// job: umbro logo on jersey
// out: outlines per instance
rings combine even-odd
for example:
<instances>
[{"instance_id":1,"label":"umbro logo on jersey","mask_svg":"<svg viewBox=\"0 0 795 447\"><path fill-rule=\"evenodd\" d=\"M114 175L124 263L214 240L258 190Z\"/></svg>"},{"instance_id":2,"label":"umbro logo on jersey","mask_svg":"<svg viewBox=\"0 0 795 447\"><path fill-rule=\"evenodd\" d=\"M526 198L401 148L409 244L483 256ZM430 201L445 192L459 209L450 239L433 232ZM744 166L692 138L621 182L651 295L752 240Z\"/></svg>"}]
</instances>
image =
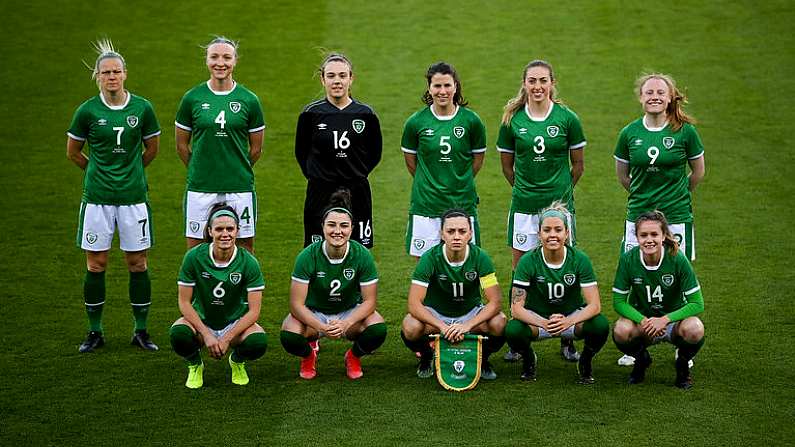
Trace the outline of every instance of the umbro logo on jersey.
<instances>
[{"instance_id":1,"label":"umbro logo on jersey","mask_svg":"<svg viewBox=\"0 0 795 447\"><path fill-rule=\"evenodd\" d=\"M664 146L667 148L665 149L671 149L675 143L675 139L672 137L664 137L662 141Z\"/></svg>"},{"instance_id":2,"label":"umbro logo on jersey","mask_svg":"<svg viewBox=\"0 0 795 447\"><path fill-rule=\"evenodd\" d=\"M453 134L459 139L463 137L465 133L465 129L464 128L460 126L457 126L453 128Z\"/></svg>"},{"instance_id":3,"label":"umbro logo on jersey","mask_svg":"<svg viewBox=\"0 0 795 447\"><path fill-rule=\"evenodd\" d=\"M576 274L568 273L564 275L563 279L565 283L569 286L572 286L575 282L576 278Z\"/></svg>"},{"instance_id":4,"label":"umbro logo on jersey","mask_svg":"<svg viewBox=\"0 0 795 447\"><path fill-rule=\"evenodd\" d=\"M433 136L434 134L434 130L432 129L425 129L427 130L423 131L424 134L429 136Z\"/></svg>"},{"instance_id":5,"label":"umbro logo on jersey","mask_svg":"<svg viewBox=\"0 0 795 447\"><path fill-rule=\"evenodd\" d=\"M474 281L476 278L477 280L477 272L475 271L469 271L465 273L465 278L469 281Z\"/></svg>"},{"instance_id":6,"label":"umbro logo on jersey","mask_svg":"<svg viewBox=\"0 0 795 447\"><path fill-rule=\"evenodd\" d=\"M519 134L523 135L528 133L526 128L520 128L519 130Z\"/></svg>"},{"instance_id":7,"label":"umbro logo on jersey","mask_svg":"<svg viewBox=\"0 0 795 447\"><path fill-rule=\"evenodd\" d=\"M348 280L352 280L355 274L355 270L351 268L347 268L343 270L343 276Z\"/></svg>"},{"instance_id":8,"label":"umbro logo on jersey","mask_svg":"<svg viewBox=\"0 0 795 447\"><path fill-rule=\"evenodd\" d=\"M546 129L549 136L550 137L554 138L555 137L559 134L559 127L557 126L548 126L547 129Z\"/></svg>"},{"instance_id":9,"label":"umbro logo on jersey","mask_svg":"<svg viewBox=\"0 0 795 447\"><path fill-rule=\"evenodd\" d=\"M209 110L210 108L210 104L208 103L202 103L201 105L201 109L204 110Z\"/></svg>"},{"instance_id":10,"label":"umbro logo on jersey","mask_svg":"<svg viewBox=\"0 0 795 447\"><path fill-rule=\"evenodd\" d=\"M133 115L131 115L126 117L126 121L128 125L132 128L136 127L139 121L137 116Z\"/></svg>"},{"instance_id":11,"label":"umbro logo on jersey","mask_svg":"<svg viewBox=\"0 0 795 447\"><path fill-rule=\"evenodd\" d=\"M102 118L97 121L97 124L101 126L105 126L107 124L107 120L103 118Z\"/></svg>"},{"instance_id":12,"label":"umbro logo on jersey","mask_svg":"<svg viewBox=\"0 0 795 447\"><path fill-rule=\"evenodd\" d=\"M643 141L642 139L637 139L634 141L634 145L638 146L641 145L642 145Z\"/></svg>"},{"instance_id":13,"label":"umbro logo on jersey","mask_svg":"<svg viewBox=\"0 0 795 447\"><path fill-rule=\"evenodd\" d=\"M439 274L438 278L439 278L440 281L446 281L447 279L447 275L443 274Z\"/></svg>"},{"instance_id":14,"label":"umbro logo on jersey","mask_svg":"<svg viewBox=\"0 0 795 447\"><path fill-rule=\"evenodd\" d=\"M323 123L317 124L318 130L325 130L327 128L327 124Z\"/></svg>"},{"instance_id":15,"label":"umbro logo on jersey","mask_svg":"<svg viewBox=\"0 0 795 447\"><path fill-rule=\"evenodd\" d=\"M234 273L230 273L229 278L230 281L235 285L239 284L242 278L242 274L239 272L232 272Z\"/></svg>"},{"instance_id":16,"label":"umbro logo on jersey","mask_svg":"<svg viewBox=\"0 0 795 447\"><path fill-rule=\"evenodd\" d=\"M641 278L633 278L633 284L639 284L637 285L643 284L643 279Z\"/></svg>"},{"instance_id":17,"label":"umbro logo on jersey","mask_svg":"<svg viewBox=\"0 0 795 447\"><path fill-rule=\"evenodd\" d=\"M355 119L351 122L353 130L358 134L361 134L365 128L365 123L363 120L359 119Z\"/></svg>"},{"instance_id":18,"label":"umbro logo on jersey","mask_svg":"<svg viewBox=\"0 0 795 447\"><path fill-rule=\"evenodd\" d=\"M234 113L238 113L241 109L241 105L239 102L233 101L231 102L229 102L229 106L230 110Z\"/></svg>"},{"instance_id":19,"label":"umbro logo on jersey","mask_svg":"<svg viewBox=\"0 0 795 447\"><path fill-rule=\"evenodd\" d=\"M316 274L317 278L324 278L326 276L326 272L322 271L318 271Z\"/></svg>"},{"instance_id":20,"label":"umbro logo on jersey","mask_svg":"<svg viewBox=\"0 0 795 447\"><path fill-rule=\"evenodd\" d=\"M211 278L212 275L208 272L205 271L201 272L202 279L203 278L207 279Z\"/></svg>"},{"instance_id":21,"label":"umbro logo on jersey","mask_svg":"<svg viewBox=\"0 0 795 447\"><path fill-rule=\"evenodd\" d=\"M546 282L545 281L545 277L541 275L540 275L536 277L536 281L540 283Z\"/></svg>"}]
</instances>

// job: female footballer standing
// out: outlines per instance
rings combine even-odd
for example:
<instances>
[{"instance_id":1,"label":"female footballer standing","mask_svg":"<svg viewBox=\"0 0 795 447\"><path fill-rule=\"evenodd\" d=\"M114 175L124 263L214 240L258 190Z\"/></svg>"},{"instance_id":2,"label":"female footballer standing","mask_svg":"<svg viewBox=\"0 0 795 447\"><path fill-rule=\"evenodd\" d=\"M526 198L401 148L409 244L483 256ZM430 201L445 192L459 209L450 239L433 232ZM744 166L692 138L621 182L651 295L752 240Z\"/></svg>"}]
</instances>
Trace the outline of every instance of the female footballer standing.
<instances>
[{"instance_id":1,"label":"female footballer standing","mask_svg":"<svg viewBox=\"0 0 795 447\"><path fill-rule=\"evenodd\" d=\"M440 242L441 216L448 209L461 208L471 217L475 243L479 244L480 238L477 211L478 198L474 179L482 166L486 149L486 134L484 125L477 114L466 107L467 103L463 98L461 82L454 67L446 62L437 62L429 67L425 75L427 87L422 99L426 106L412 115L405 123L401 144L407 168L413 179L408 228L406 238L406 249L409 254L417 258Z\"/></svg>"},{"instance_id":2,"label":"female footballer standing","mask_svg":"<svg viewBox=\"0 0 795 447\"><path fill-rule=\"evenodd\" d=\"M634 229L639 245L623 253L620 258L613 287L613 308L621 316L615 325L613 336L617 347L626 354L635 358L634 366L629 378L630 385L644 382L646 369L653 363L646 346L664 341L674 344L678 349L679 354L676 360L676 373L675 386L685 389L692 387L689 362L704 344L704 325L697 316L704 311L704 303L699 283L687 257L681 252L663 214L657 210L641 214L637 219Z\"/></svg>"},{"instance_id":3,"label":"female footballer standing","mask_svg":"<svg viewBox=\"0 0 795 447\"><path fill-rule=\"evenodd\" d=\"M304 246L323 239L322 214L332 194L340 187L350 190L352 202L352 231L351 238L368 248L372 248L374 243L374 232L372 220L372 200L368 176L379 163L382 152L382 139L379 119L371 107L352 98L350 91L354 78L351 61L344 54L332 53L325 57L319 68L320 79L325 91L325 98L307 105L298 118L295 140L295 156L303 174L308 179L304 209Z\"/></svg>"},{"instance_id":4,"label":"female footballer standing","mask_svg":"<svg viewBox=\"0 0 795 447\"><path fill-rule=\"evenodd\" d=\"M350 340L354 342L344 355L347 376L351 379L360 379L363 375L360 358L373 352L382 345L386 337L386 325L382 316L376 311L378 274L372 255L363 245L351 239L353 218L350 209L350 192L342 188L334 193L322 215L324 239L311 244L298 255L295 263L290 291L290 312L283 321L280 336L281 342L287 352L302 358L299 375L304 379L313 379L316 375L316 364L318 353L309 343L322 337Z\"/></svg>"},{"instance_id":5,"label":"female footballer standing","mask_svg":"<svg viewBox=\"0 0 795 447\"><path fill-rule=\"evenodd\" d=\"M196 389L203 386L203 363L200 352L202 346L206 346L209 353L214 359L220 359L231 349L228 361L231 368L233 384L246 385L249 381L244 362L259 359L267 350L267 337L262 327L257 324L260 313L264 280L257 260L246 250L239 250L236 241L239 230L239 218L233 208L224 204L217 204L211 208L206 225L207 230L206 242L194 247L185 254L178 278L179 291L178 304L182 316L170 328L170 338L173 350L187 361L189 372L185 387Z\"/></svg>"},{"instance_id":6,"label":"female footballer standing","mask_svg":"<svg viewBox=\"0 0 795 447\"><path fill-rule=\"evenodd\" d=\"M508 225L508 245L512 247L513 268L515 269L522 255L539 245L538 224L541 209L550 205L555 201L562 201L569 213L567 217L571 244L575 242L576 230L574 199L574 187L584 171L584 149L586 141L578 116L556 98L556 80L551 64L542 60L534 60L524 67L520 91L505 105L496 147L500 153L503 174L513 189ZM577 361L578 357L575 347L570 340L561 339L561 354L567 361ZM508 352L505 360L515 360Z\"/></svg>"},{"instance_id":7,"label":"female footballer standing","mask_svg":"<svg viewBox=\"0 0 795 447\"><path fill-rule=\"evenodd\" d=\"M656 210L662 211L670 223L670 229L680 248L689 260L695 260L695 241L692 206L692 194L705 175L704 148L698 133L693 125L694 120L682 110L686 100L670 76L662 74L651 74L640 77L636 82L636 91L644 112L644 116L627 125L619 135L614 155L618 181L629 192L622 251L627 251L638 245L634 222L641 213ZM618 360L620 365L631 365L634 360L626 356Z\"/></svg>"},{"instance_id":8,"label":"female footballer standing","mask_svg":"<svg viewBox=\"0 0 795 447\"><path fill-rule=\"evenodd\" d=\"M568 212L558 201L540 213L538 234L541 246L523 255L514 273L511 309L513 318L507 325L505 332L506 340L513 350L521 354L523 365L521 379L535 381L536 357L530 342L553 337L564 339L584 339L584 348L578 360L579 384L594 384L592 373L592 360L606 342L609 331L609 321L600 313L601 305L595 274L590 260L584 252L567 244L570 233L568 226Z\"/></svg>"},{"instance_id":9,"label":"female footballer standing","mask_svg":"<svg viewBox=\"0 0 795 447\"><path fill-rule=\"evenodd\" d=\"M188 249L202 242L209 210L215 203L226 202L236 211L240 220L239 245L253 251L257 211L253 166L261 155L265 124L262 109L258 97L232 78L238 60L237 43L224 37L216 37L206 47L206 63L211 79L189 90L181 100L175 122L176 150L182 161L188 168L185 201L185 227Z\"/></svg>"},{"instance_id":10,"label":"female footballer standing","mask_svg":"<svg viewBox=\"0 0 795 447\"><path fill-rule=\"evenodd\" d=\"M130 275L129 292L135 324L135 331L131 344L153 352L159 348L150 341L146 328L148 311L151 303L151 285L147 268L147 249L152 246L151 215L148 203L146 175L144 169L155 157L159 148L160 128L151 105L148 101L125 90L124 85L127 75L125 60L114 48L110 39L97 41L95 47L98 53L93 69L93 76L99 88L99 95L89 99L77 109L67 134L67 157L85 172L77 244L86 253L87 269L84 285L84 299L89 322L89 333L79 348L79 352L90 352L104 345L101 317L105 298L105 271L115 230L118 225L120 243ZM87 142L89 150L87 156L82 150Z\"/></svg>"}]
</instances>

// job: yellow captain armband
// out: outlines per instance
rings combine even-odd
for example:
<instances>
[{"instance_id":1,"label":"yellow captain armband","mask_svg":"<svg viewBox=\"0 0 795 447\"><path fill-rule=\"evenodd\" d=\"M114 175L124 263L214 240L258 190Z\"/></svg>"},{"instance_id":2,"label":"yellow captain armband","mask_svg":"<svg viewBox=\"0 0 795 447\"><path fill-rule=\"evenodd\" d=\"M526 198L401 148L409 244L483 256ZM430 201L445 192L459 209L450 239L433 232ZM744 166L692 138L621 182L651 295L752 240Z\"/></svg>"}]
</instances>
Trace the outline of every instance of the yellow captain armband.
<instances>
[{"instance_id":1,"label":"yellow captain armband","mask_svg":"<svg viewBox=\"0 0 795 447\"><path fill-rule=\"evenodd\" d=\"M483 290L485 290L493 286L498 285L498 281L496 277L495 273L492 273L480 278L480 285Z\"/></svg>"}]
</instances>

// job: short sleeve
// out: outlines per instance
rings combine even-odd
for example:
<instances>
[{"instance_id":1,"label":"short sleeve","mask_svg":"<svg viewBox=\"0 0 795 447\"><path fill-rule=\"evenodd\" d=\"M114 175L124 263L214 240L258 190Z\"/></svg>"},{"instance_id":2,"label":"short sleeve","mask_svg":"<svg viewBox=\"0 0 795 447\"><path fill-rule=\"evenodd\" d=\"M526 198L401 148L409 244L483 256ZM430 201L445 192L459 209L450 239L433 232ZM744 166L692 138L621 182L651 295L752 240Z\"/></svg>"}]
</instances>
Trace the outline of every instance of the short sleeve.
<instances>
[{"instance_id":1,"label":"short sleeve","mask_svg":"<svg viewBox=\"0 0 795 447\"><path fill-rule=\"evenodd\" d=\"M85 141L88 137L89 131L88 118L88 114L85 110L85 106L80 106L76 111L72 119L72 121L66 134L71 138L78 141Z\"/></svg>"},{"instance_id":2,"label":"short sleeve","mask_svg":"<svg viewBox=\"0 0 795 447\"><path fill-rule=\"evenodd\" d=\"M681 284L682 291L685 296L690 295L701 290L699 284L692 266L683 253L677 251L677 268Z\"/></svg>"},{"instance_id":3,"label":"short sleeve","mask_svg":"<svg viewBox=\"0 0 795 447\"><path fill-rule=\"evenodd\" d=\"M314 264L310 250L312 246L311 244L301 252L296 259L294 269L291 276L293 280L301 283L308 284L314 273Z\"/></svg>"},{"instance_id":4,"label":"short sleeve","mask_svg":"<svg viewBox=\"0 0 795 447\"><path fill-rule=\"evenodd\" d=\"M686 132L686 155L688 159L695 159L703 155L704 151L703 144L699 135L697 131L693 125L686 124L684 128Z\"/></svg>"},{"instance_id":5,"label":"short sleeve","mask_svg":"<svg viewBox=\"0 0 795 447\"><path fill-rule=\"evenodd\" d=\"M513 132L510 123L508 124L502 124L499 130L497 142L497 150L500 152L514 153L515 149L515 142Z\"/></svg>"},{"instance_id":6,"label":"short sleeve","mask_svg":"<svg viewBox=\"0 0 795 447\"><path fill-rule=\"evenodd\" d=\"M419 141L415 124L414 115L405 122L403 133L401 140L401 150L405 153L416 154L419 146Z\"/></svg>"},{"instance_id":7,"label":"short sleeve","mask_svg":"<svg viewBox=\"0 0 795 447\"><path fill-rule=\"evenodd\" d=\"M358 269L359 273L359 281L360 285L369 285L378 281L378 275L376 266L373 258L369 251L365 249L361 249L361 261Z\"/></svg>"},{"instance_id":8,"label":"short sleeve","mask_svg":"<svg viewBox=\"0 0 795 447\"><path fill-rule=\"evenodd\" d=\"M432 256L433 250L430 250L421 257L412 275L412 283L426 287L430 284L434 269L433 266L433 260Z\"/></svg>"},{"instance_id":9,"label":"short sleeve","mask_svg":"<svg viewBox=\"0 0 795 447\"><path fill-rule=\"evenodd\" d=\"M185 255L179 272L177 281L179 285L192 287L195 285L196 281L195 269L193 268L194 264L193 257L194 259L193 251L188 251Z\"/></svg>"},{"instance_id":10,"label":"short sleeve","mask_svg":"<svg viewBox=\"0 0 795 447\"><path fill-rule=\"evenodd\" d=\"M629 147L626 143L626 135L628 131L626 126L619 134L614 153L614 158L619 161L628 164L630 163L629 151Z\"/></svg>"},{"instance_id":11,"label":"short sleeve","mask_svg":"<svg viewBox=\"0 0 795 447\"><path fill-rule=\"evenodd\" d=\"M581 252L577 268L577 274L580 283L580 287L588 287L593 286L597 284L597 280L596 275L593 268L592 263L588 256Z\"/></svg>"},{"instance_id":12,"label":"short sleeve","mask_svg":"<svg viewBox=\"0 0 795 447\"><path fill-rule=\"evenodd\" d=\"M264 278L259 264L255 257L246 252L247 257L246 272L246 288L248 292L259 290L263 290L265 286Z\"/></svg>"},{"instance_id":13,"label":"short sleeve","mask_svg":"<svg viewBox=\"0 0 795 447\"><path fill-rule=\"evenodd\" d=\"M188 93L183 97L180 103L175 121L176 127L186 131L191 132L193 126L192 105L192 101L189 97Z\"/></svg>"},{"instance_id":14,"label":"short sleeve","mask_svg":"<svg viewBox=\"0 0 795 447\"><path fill-rule=\"evenodd\" d=\"M486 128L479 116L473 112L470 127L469 125L471 152L474 153L481 153L485 152L487 148L486 143Z\"/></svg>"},{"instance_id":15,"label":"short sleeve","mask_svg":"<svg viewBox=\"0 0 795 447\"><path fill-rule=\"evenodd\" d=\"M521 257L514 272L512 282L514 286L525 289L529 288L531 284L533 276L532 267L532 255L526 254Z\"/></svg>"},{"instance_id":16,"label":"short sleeve","mask_svg":"<svg viewBox=\"0 0 795 447\"><path fill-rule=\"evenodd\" d=\"M568 122L567 136L568 140L568 148L571 150L580 149L586 146L586 139L583 131L581 122L579 118L575 113L570 111Z\"/></svg>"},{"instance_id":17,"label":"short sleeve","mask_svg":"<svg viewBox=\"0 0 795 447\"><path fill-rule=\"evenodd\" d=\"M153 107L149 101L146 101L143 113L143 117L142 138L145 140L158 135L161 133L161 130L154 111Z\"/></svg>"},{"instance_id":18,"label":"short sleeve","mask_svg":"<svg viewBox=\"0 0 795 447\"><path fill-rule=\"evenodd\" d=\"M252 94L252 96L249 101L248 122L248 129L249 133L259 132L265 128L264 113L260 102L257 96Z\"/></svg>"},{"instance_id":19,"label":"short sleeve","mask_svg":"<svg viewBox=\"0 0 795 447\"><path fill-rule=\"evenodd\" d=\"M629 269L629 262L632 251L622 254L620 257L613 285L613 292L624 295L628 295L631 291L631 287Z\"/></svg>"},{"instance_id":20,"label":"short sleeve","mask_svg":"<svg viewBox=\"0 0 795 447\"><path fill-rule=\"evenodd\" d=\"M478 265L477 267L479 279L487 276L487 275L495 273L495 269L492 261L490 257L487 252L481 249L479 254Z\"/></svg>"}]
</instances>

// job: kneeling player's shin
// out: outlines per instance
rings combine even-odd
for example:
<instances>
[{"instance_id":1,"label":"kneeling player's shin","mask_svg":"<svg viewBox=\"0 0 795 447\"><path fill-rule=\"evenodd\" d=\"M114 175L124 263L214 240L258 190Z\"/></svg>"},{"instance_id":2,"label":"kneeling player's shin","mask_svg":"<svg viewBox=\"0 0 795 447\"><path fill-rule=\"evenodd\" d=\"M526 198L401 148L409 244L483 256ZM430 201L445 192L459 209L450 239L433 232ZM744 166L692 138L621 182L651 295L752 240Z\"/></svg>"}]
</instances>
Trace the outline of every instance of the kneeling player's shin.
<instances>
[{"instance_id":1,"label":"kneeling player's shin","mask_svg":"<svg viewBox=\"0 0 795 447\"><path fill-rule=\"evenodd\" d=\"M504 337L511 349L515 352L523 353L529 350L530 344L533 337L531 328L526 324L519 320L513 319L508 322L505 328Z\"/></svg>"},{"instance_id":2,"label":"kneeling player's shin","mask_svg":"<svg viewBox=\"0 0 795 447\"><path fill-rule=\"evenodd\" d=\"M679 358L683 359L688 361L695 357L697 353L705 343L705 337L703 337L694 344L689 343L682 337L674 337L673 343L679 350Z\"/></svg>"},{"instance_id":3,"label":"kneeling player's shin","mask_svg":"<svg viewBox=\"0 0 795 447\"><path fill-rule=\"evenodd\" d=\"M372 353L384 343L387 331L386 324L382 322L383 323L376 323L367 327L358 337L355 341L352 348L352 353L357 357Z\"/></svg>"},{"instance_id":4,"label":"kneeling player's shin","mask_svg":"<svg viewBox=\"0 0 795 447\"><path fill-rule=\"evenodd\" d=\"M201 362L200 350L201 346L192 330L188 325L178 324L172 326L169 331L170 341L174 352L184 358L189 364L197 364Z\"/></svg>"},{"instance_id":5,"label":"kneeling player's shin","mask_svg":"<svg viewBox=\"0 0 795 447\"><path fill-rule=\"evenodd\" d=\"M232 361L239 363L258 359L264 355L267 349L267 335L263 332L258 332L249 335L238 345L234 348L232 355Z\"/></svg>"},{"instance_id":6,"label":"kneeling player's shin","mask_svg":"<svg viewBox=\"0 0 795 447\"><path fill-rule=\"evenodd\" d=\"M506 337L498 335L488 335L486 340L483 341L483 356L484 360L488 360L489 356L495 352L499 351L505 343Z\"/></svg>"},{"instance_id":7,"label":"kneeling player's shin","mask_svg":"<svg viewBox=\"0 0 795 447\"><path fill-rule=\"evenodd\" d=\"M595 353L600 351L606 342L609 334L609 322L605 316L599 314L592 318L583 322L582 331L585 346Z\"/></svg>"},{"instance_id":8,"label":"kneeling player's shin","mask_svg":"<svg viewBox=\"0 0 795 447\"><path fill-rule=\"evenodd\" d=\"M280 333L280 341L285 350L289 353L301 357L306 357L310 355L312 349L309 345L307 338L299 334L282 330Z\"/></svg>"},{"instance_id":9,"label":"kneeling player's shin","mask_svg":"<svg viewBox=\"0 0 795 447\"><path fill-rule=\"evenodd\" d=\"M413 352L417 352L421 353L425 357L433 357L433 349L429 345L430 338L427 336L423 336L418 339L413 341L406 338L405 334L401 330L401 337L406 347L407 347Z\"/></svg>"}]
</instances>

